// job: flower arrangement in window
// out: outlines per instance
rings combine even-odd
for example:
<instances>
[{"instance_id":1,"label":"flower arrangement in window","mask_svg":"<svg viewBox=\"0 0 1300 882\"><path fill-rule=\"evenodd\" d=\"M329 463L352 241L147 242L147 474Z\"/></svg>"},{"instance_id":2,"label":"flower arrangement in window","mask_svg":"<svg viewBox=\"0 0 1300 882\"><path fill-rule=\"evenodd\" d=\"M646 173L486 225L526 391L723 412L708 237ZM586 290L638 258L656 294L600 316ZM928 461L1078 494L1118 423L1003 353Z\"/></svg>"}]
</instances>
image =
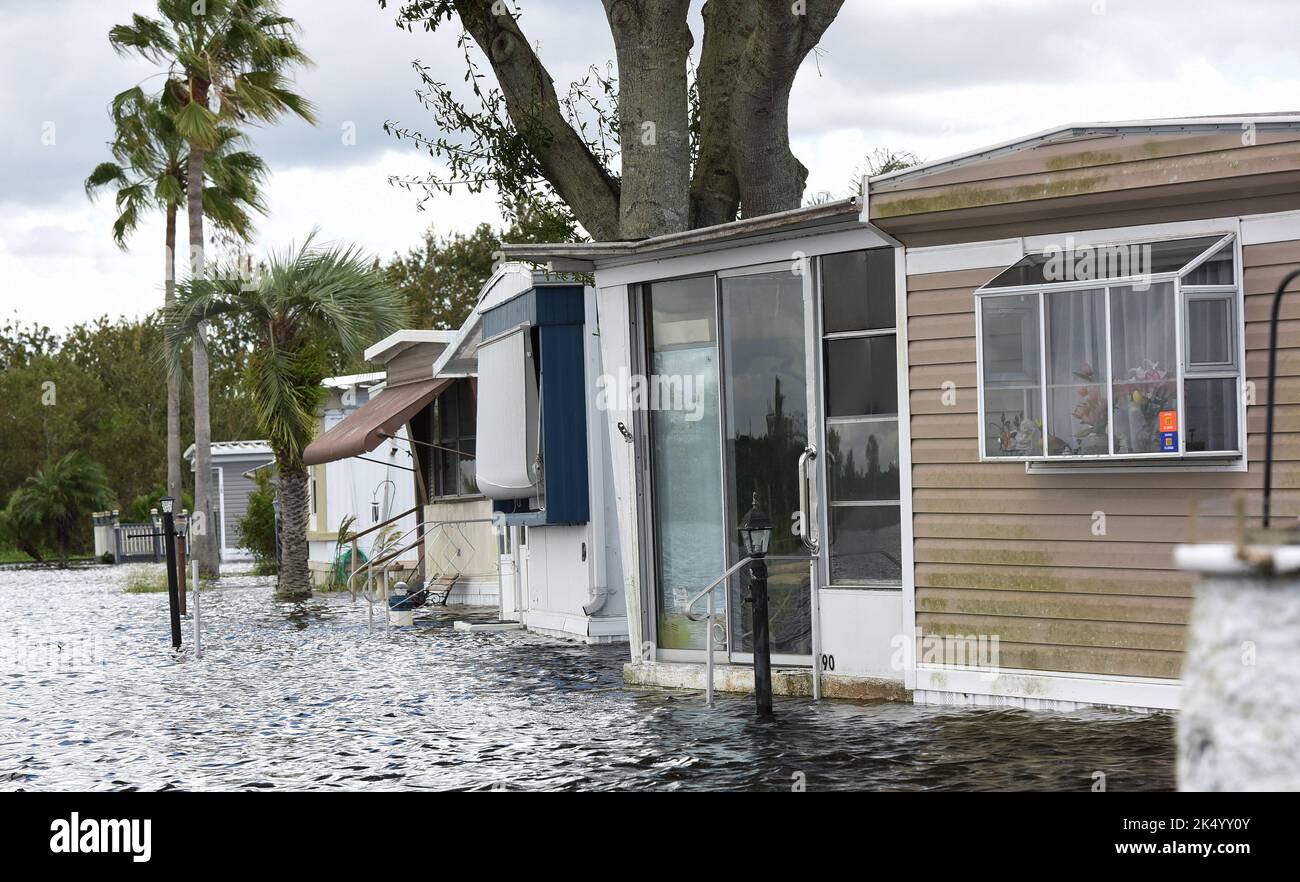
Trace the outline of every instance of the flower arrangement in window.
<instances>
[{"instance_id":1,"label":"flower arrangement in window","mask_svg":"<svg viewBox=\"0 0 1300 882\"><path fill-rule=\"evenodd\" d=\"M1079 386L1077 392L1079 399L1071 413L1079 428L1076 434L1077 448L1074 452L1084 455L1104 454L1109 452L1108 427L1109 423L1109 410L1104 387L1097 385ZM1073 372L1074 376L1088 383L1096 383L1096 369L1088 362L1083 362Z\"/></svg>"},{"instance_id":2,"label":"flower arrangement in window","mask_svg":"<svg viewBox=\"0 0 1300 882\"><path fill-rule=\"evenodd\" d=\"M1137 453L1158 452L1160 448L1160 413L1177 410L1177 390L1174 376L1150 359L1144 359L1139 367L1129 369L1125 380L1114 385L1114 398L1116 433L1115 441L1117 453Z\"/></svg>"}]
</instances>

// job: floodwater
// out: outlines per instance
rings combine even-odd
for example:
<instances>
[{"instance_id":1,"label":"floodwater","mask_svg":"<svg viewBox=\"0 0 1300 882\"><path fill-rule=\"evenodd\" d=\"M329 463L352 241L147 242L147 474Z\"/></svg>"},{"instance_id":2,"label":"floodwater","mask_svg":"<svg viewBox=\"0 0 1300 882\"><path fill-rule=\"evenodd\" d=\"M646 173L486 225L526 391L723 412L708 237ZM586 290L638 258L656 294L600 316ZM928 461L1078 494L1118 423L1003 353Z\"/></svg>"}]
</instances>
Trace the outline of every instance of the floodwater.
<instances>
[{"instance_id":1,"label":"floodwater","mask_svg":"<svg viewBox=\"0 0 1300 882\"><path fill-rule=\"evenodd\" d=\"M699 693L625 689L619 680L627 646L588 647L514 632L469 634L452 630L453 611L421 609L414 629L367 634L366 602L330 593L299 605L276 603L269 579L229 575L202 592L203 656L193 657L188 619L184 623L186 646L178 654L170 648L166 593L125 593L126 568L92 567L68 571L0 569L0 790L320 789L682 789L1090 790L1102 775L1107 790L1173 789L1173 724L1170 718L1088 710L1069 714L778 699L775 722L759 723L747 697L723 697L711 712Z\"/></svg>"}]
</instances>

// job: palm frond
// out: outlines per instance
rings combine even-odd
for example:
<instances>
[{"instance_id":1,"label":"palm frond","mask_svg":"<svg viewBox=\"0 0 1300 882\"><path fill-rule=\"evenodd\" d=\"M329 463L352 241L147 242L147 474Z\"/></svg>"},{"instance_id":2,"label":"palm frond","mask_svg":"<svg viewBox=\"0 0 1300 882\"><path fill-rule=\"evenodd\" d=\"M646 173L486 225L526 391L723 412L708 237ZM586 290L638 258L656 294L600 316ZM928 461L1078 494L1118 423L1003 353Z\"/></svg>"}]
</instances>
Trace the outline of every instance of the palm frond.
<instances>
[{"instance_id":1,"label":"palm frond","mask_svg":"<svg viewBox=\"0 0 1300 882\"><path fill-rule=\"evenodd\" d=\"M99 189L110 183L125 183L127 179L125 171L119 164L111 162L103 162L96 166L84 183L85 192L89 198L95 198L98 194Z\"/></svg>"}]
</instances>

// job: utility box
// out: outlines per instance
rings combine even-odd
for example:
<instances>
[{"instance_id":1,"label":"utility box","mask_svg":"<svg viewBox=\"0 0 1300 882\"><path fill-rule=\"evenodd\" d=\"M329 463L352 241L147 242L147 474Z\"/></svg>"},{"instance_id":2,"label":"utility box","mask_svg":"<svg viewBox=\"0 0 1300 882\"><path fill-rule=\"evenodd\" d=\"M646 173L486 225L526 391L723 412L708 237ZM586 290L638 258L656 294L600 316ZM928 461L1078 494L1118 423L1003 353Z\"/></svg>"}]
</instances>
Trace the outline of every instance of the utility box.
<instances>
[{"instance_id":1,"label":"utility box","mask_svg":"<svg viewBox=\"0 0 1300 882\"><path fill-rule=\"evenodd\" d=\"M494 501L494 509L506 525L585 524L589 519L588 465L584 339L585 306L583 286L566 284L535 286L482 313L482 341L478 350L478 381L476 474L479 490Z\"/></svg>"}]
</instances>

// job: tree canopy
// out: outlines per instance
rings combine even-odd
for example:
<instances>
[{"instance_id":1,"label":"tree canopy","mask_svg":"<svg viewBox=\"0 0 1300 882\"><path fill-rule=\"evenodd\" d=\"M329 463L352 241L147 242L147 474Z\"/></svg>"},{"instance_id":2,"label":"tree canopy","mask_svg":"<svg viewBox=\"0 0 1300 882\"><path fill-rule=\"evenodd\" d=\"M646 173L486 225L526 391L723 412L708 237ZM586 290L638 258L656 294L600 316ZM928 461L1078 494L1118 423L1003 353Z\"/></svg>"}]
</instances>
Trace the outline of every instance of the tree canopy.
<instances>
[{"instance_id":1,"label":"tree canopy","mask_svg":"<svg viewBox=\"0 0 1300 882\"><path fill-rule=\"evenodd\" d=\"M618 74L602 74L596 58L589 76L560 93L533 43L522 29L522 16L503 0L405 0L394 4L399 27L429 31L457 25L471 94L468 103L417 61L421 100L432 115L432 129L389 122L385 130L421 145L450 168L450 175L426 178L423 185L435 190L464 185L476 190L491 185L504 194L531 192L563 202L583 228L596 239L642 238L799 207L808 171L789 148L789 97L798 69L837 15L843 0L756 2L752 0L707 0L702 7L703 38L697 59L688 19L690 0L602 0L606 23L614 42ZM475 46L490 68L496 84L491 86L470 48Z\"/></svg>"}]
</instances>

